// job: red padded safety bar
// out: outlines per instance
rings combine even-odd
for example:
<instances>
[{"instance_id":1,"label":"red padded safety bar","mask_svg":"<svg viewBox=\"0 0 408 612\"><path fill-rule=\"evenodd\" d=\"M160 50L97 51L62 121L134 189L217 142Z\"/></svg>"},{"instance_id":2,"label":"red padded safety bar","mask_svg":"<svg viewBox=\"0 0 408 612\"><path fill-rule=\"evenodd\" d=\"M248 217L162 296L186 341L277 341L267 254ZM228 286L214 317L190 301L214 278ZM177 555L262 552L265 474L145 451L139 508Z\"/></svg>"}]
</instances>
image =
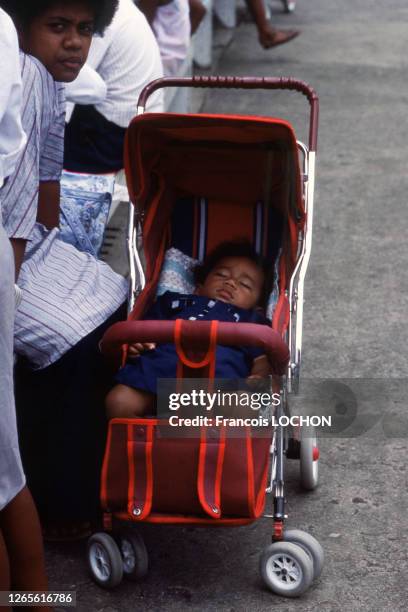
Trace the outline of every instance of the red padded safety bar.
<instances>
[{"instance_id":1,"label":"red padded safety bar","mask_svg":"<svg viewBox=\"0 0 408 612\"><path fill-rule=\"evenodd\" d=\"M268 357L274 374L284 375L289 361L289 350L279 333L265 325L246 323L219 322L217 340L218 344L233 346L256 346L262 348ZM104 335L100 345L102 353L108 356L116 357L120 352L123 345L140 342L141 343L149 342L164 343L174 342L174 338L176 321L163 321L148 320L144 321L125 321L114 324ZM204 344L209 336L212 321L183 321L184 340L183 344L186 349L191 349Z\"/></svg>"}]
</instances>

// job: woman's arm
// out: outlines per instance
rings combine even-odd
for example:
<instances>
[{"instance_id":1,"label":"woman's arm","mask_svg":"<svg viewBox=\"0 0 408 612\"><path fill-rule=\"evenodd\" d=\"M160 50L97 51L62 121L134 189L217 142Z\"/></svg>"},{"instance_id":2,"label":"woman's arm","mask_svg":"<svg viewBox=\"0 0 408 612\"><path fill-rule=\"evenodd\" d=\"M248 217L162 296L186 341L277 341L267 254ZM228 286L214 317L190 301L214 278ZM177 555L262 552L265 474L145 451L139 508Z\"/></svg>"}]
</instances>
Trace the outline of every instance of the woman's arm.
<instances>
[{"instance_id":1,"label":"woman's arm","mask_svg":"<svg viewBox=\"0 0 408 612\"><path fill-rule=\"evenodd\" d=\"M152 25L158 6L163 3L158 0L140 0L137 5L140 11L142 11L146 18L149 24Z\"/></svg>"},{"instance_id":2,"label":"woman's arm","mask_svg":"<svg viewBox=\"0 0 408 612\"><path fill-rule=\"evenodd\" d=\"M149 24L152 25L158 7L169 4L174 0L140 0L137 4L137 8L144 14Z\"/></svg>"},{"instance_id":3,"label":"woman's arm","mask_svg":"<svg viewBox=\"0 0 408 612\"><path fill-rule=\"evenodd\" d=\"M11 238L10 241L14 253L15 267L15 277L16 283L18 278L20 269L23 261L27 241L22 239L17 239Z\"/></svg>"},{"instance_id":4,"label":"woman's arm","mask_svg":"<svg viewBox=\"0 0 408 612\"><path fill-rule=\"evenodd\" d=\"M38 207L37 216L37 221L42 224L48 229L52 229L59 226L60 206L60 181L44 181L40 182L39 189Z\"/></svg>"}]
</instances>

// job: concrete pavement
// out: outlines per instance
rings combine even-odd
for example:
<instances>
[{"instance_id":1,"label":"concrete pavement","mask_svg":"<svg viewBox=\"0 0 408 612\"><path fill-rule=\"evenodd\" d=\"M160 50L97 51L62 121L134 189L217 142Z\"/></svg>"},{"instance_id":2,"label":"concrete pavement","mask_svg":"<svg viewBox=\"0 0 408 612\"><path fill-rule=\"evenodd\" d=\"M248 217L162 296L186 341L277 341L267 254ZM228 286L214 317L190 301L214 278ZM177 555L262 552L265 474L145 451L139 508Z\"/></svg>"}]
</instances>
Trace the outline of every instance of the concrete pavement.
<instances>
[{"instance_id":1,"label":"concrete pavement","mask_svg":"<svg viewBox=\"0 0 408 612\"><path fill-rule=\"evenodd\" d=\"M309 531L319 539L327 556L322 576L303 597L296 600L281 599L265 590L258 575L258 554L269 541L270 526L266 518L245 529L221 530L146 526L143 530L152 565L148 578L139 585L124 583L114 592L102 591L87 577L83 544L46 547L51 589L78 590L78 610L93 612L132 611L264 611L274 609L283 612L405 610L408 595L406 537L408 522L406 455L407 447L406 380L408 365L406 316L408 304L406 205L408 179L406 155L408 87L407 82L406 35L408 8L405 0L299 0L295 15L283 16L280 1L272 3L275 26L302 29L302 35L291 43L266 52L258 46L255 27L245 22L236 29L231 42L220 50L217 72L224 75L295 76L310 83L317 90L321 102L314 243L306 285L303 377L310 378L359 379L365 401L358 406L368 414L384 412L387 421L359 437L321 440L321 484L313 494L300 492L295 464L289 464L287 474L289 525ZM292 121L301 140L306 140L307 105L304 99L293 94L222 91L207 93L203 102L204 111L284 116ZM380 406L371 379L385 391Z\"/></svg>"}]
</instances>

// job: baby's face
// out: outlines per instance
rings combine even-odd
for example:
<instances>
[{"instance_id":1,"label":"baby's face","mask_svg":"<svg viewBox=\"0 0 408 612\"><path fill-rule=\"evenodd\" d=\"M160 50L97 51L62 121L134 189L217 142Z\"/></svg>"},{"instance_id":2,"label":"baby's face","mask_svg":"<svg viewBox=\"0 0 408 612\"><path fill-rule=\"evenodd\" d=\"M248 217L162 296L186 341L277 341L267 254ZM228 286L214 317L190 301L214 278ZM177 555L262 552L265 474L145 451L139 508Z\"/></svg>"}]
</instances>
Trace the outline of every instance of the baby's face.
<instances>
[{"instance_id":1,"label":"baby's face","mask_svg":"<svg viewBox=\"0 0 408 612\"><path fill-rule=\"evenodd\" d=\"M256 306L260 297L264 280L264 276L263 272L254 262L244 257L225 257L218 262L208 275L203 284L198 286L196 292L199 295L233 304L238 307L246 309L250 309Z\"/></svg>"}]
</instances>

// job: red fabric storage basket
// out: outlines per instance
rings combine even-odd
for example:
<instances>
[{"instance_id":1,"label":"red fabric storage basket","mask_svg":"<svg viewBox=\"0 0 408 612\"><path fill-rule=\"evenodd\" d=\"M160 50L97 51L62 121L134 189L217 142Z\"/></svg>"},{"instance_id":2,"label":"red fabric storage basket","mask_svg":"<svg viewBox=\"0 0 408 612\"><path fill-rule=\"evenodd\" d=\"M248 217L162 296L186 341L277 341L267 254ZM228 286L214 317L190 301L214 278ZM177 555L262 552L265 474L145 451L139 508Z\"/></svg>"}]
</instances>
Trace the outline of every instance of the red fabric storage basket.
<instances>
[{"instance_id":1,"label":"red fabric storage basket","mask_svg":"<svg viewBox=\"0 0 408 612\"><path fill-rule=\"evenodd\" d=\"M110 424L102 474L101 498L103 510L108 513L125 514L131 520L148 520L154 515L180 515L217 520L228 518L255 519L262 513L265 501L265 492L268 469L271 438L271 429L262 428L262 437L255 436L250 427L197 428L197 437L182 437L174 433L174 428L165 422L154 419L113 419Z\"/></svg>"}]
</instances>

